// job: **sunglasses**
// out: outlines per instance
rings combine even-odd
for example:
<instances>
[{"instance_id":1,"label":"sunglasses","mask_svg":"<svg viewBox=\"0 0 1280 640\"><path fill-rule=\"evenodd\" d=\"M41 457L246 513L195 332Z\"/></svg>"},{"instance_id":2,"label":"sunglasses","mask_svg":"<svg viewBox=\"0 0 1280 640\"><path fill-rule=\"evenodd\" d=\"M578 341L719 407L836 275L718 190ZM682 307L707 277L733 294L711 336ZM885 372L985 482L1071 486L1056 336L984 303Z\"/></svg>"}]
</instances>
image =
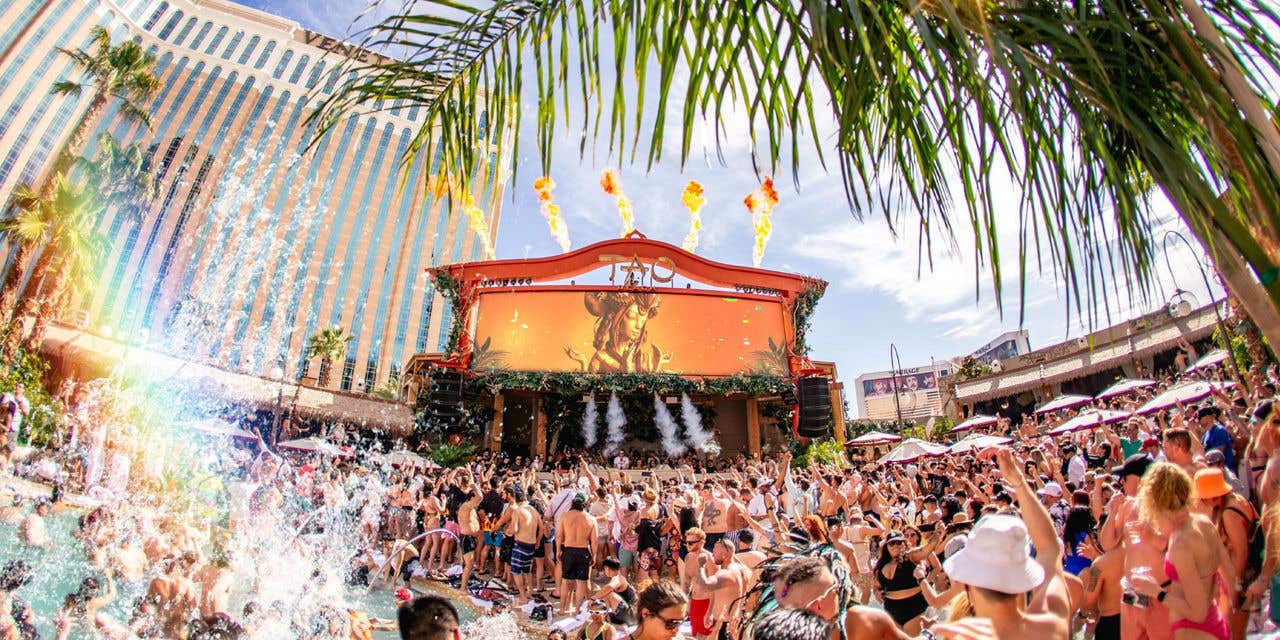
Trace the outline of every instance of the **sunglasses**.
<instances>
[{"instance_id":1,"label":"sunglasses","mask_svg":"<svg viewBox=\"0 0 1280 640\"><path fill-rule=\"evenodd\" d=\"M685 538L684 543L687 546L697 545L702 544L703 541L698 539L690 540Z\"/></svg>"},{"instance_id":2,"label":"sunglasses","mask_svg":"<svg viewBox=\"0 0 1280 640\"><path fill-rule=\"evenodd\" d=\"M683 624L685 620L684 618L674 619L668 619L659 614L655 613L653 616L662 622L666 630L671 631L675 631Z\"/></svg>"}]
</instances>

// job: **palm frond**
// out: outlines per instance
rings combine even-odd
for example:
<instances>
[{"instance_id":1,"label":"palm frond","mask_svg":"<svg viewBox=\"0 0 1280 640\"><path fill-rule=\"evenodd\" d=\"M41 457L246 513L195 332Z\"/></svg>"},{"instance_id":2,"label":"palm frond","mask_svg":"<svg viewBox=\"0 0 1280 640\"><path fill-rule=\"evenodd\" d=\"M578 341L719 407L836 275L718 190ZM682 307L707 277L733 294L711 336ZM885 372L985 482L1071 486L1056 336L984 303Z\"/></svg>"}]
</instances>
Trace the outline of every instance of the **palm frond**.
<instances>
[{"instance_id":1,"label":"palm frond","mask_svg":"<svg viewBox=\"0 0 1280 640\"><path fill-rule=\"evenodd\" d=\"M51 87L50 91L56 95L62 95L72 97L77 99L81 96L84 86L78 83L66 80L61 80L53 83Z\"/></svg>"},{"instance_id":2,"label":"palm frond","mask_svg":"<svg viewBox=\"0 0 1280 640\"><path fill-rule=\"evenodd\" d=\"M141 124L149 130L152 128L152 121L151 114L144 108L132 102L123 100L119 103L119 112L122 118Z\"/></svg>"}]
</instances>

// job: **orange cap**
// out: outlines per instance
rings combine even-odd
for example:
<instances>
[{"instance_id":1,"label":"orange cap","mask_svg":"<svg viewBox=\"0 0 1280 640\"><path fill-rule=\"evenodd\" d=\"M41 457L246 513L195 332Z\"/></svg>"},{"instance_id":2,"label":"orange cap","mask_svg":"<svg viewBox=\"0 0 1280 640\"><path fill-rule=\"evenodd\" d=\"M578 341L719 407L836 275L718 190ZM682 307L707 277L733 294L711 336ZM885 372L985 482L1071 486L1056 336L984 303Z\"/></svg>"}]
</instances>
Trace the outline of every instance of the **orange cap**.
<instances>
[{"instance_id":1,"label":"orange cap","mask_svg":"<svg viewBox=\"0 0 1280 640\"><path fill-rule=\"evenodd\" d=\"M1230 494L1234 489L1226 482L1222 470L1214 468L1209 468L1198 471L1195 476L1195 484L1197 496L1202 499L1210 499Z\"/></svg>"}]
</instances>

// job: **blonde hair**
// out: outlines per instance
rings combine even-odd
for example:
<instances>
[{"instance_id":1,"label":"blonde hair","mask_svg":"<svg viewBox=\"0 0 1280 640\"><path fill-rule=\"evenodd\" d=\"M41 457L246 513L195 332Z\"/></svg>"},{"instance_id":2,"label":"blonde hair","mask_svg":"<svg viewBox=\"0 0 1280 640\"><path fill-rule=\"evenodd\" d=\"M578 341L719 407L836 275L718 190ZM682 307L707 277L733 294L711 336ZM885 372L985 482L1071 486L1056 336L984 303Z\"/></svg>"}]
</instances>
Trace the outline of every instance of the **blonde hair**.
<instances>
[{"instance_id":1,"label":"blonde hair","mask_svg":"<svg viewBox=\"0 0 1280 640\"><path fill-rule=\"evenodd\" d=\"M1194 487L1191 477L1178 466L1167 462L1157 462L1143 476L1138 494L1139 510L1142 519L1153 523L1158 516L1178 513L1184 511L1193 498Z\"/></svg>"},{"instance_id":2,"label":"blonde hair","mask_svg":"<svg viewBox=\"0 0 1280 640\"><path fill-rule=\"evenodd\" d=\"M975 614L972 604L968 597L967 593L962 590L951 600L947 612L947 621L955 621L974 616Z\"/></svg>"}]
</instances>

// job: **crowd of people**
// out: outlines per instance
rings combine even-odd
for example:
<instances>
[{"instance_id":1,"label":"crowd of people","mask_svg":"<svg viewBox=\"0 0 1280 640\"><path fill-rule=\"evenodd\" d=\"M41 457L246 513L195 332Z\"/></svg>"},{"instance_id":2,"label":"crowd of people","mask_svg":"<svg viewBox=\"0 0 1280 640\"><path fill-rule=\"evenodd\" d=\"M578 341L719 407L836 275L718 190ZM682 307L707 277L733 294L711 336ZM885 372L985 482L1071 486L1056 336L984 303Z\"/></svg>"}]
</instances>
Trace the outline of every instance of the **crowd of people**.
<instances>
[{"instance_id":1,"label":"crowd of people","mask_svg":"<svg viewBox=\"0 0 1280 640\"><path fill-rule=\"evenodd\" d=\"M954 638L1238 639L1273 630L1268 596L1280 559L1280 414L1274 403L1276 371L1253 371L1247 385L1220 385L1197 402L1055 436L1047 433L1088 407L1132 411L1178 378L1085 407L994 426L1013 440L1006 446L891 465L857 459L843 464L795 463L788 454L697 465L658 464L641 453L562 452L547 461L485 454L455 469L394 468L360 458L281 455L260 443L256 456L219 455L218 516L202 521L159 502L132 497L82 513L67 506L60 486L50 500L16 501L0 511L23 547L48 546L45 518L61 510L80 514L76 533L87 571L54 616L56 638L81 629L106 638L370 638L376 630L398 630L403 638L457 638L462 620L454 603L517 616L528 633L566 640L670 640L685 632L697 640L784 640ZM35 615L22 597L39 568L15 558L0 571L0 640L36 637ZM350 603L351 590L384 586L396 594L397 618L377 619ZM133 599L124 617L103 609L127 592Z\"/></svg>"}]
</instances>

